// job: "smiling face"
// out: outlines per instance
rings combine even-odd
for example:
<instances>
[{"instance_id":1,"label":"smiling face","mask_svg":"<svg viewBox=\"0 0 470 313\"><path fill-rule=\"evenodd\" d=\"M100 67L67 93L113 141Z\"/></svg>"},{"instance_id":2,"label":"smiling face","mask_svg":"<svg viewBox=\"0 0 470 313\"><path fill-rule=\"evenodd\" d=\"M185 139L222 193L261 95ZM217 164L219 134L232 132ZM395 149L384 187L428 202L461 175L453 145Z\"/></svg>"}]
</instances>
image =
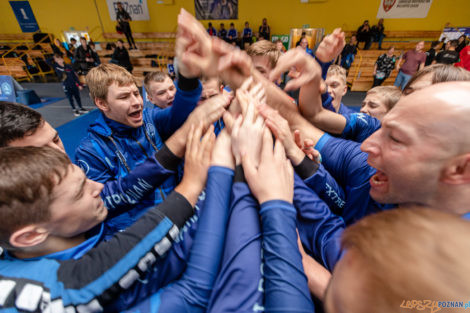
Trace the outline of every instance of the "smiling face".
<instances>
[{"instance_id":1,"label":"smiling face","mask_svg":"<svg viewBox=\"0 0 470 313\"><path fill-rule=\"evenodd\" d=\"M51 216L44 226L48 230L50 235L68 238L84 233L103 221L107 215L107 211L101 198L100 194L103 188L103 184L87 179L85 175L81 169L75 165L70 164L66 175L58 185L54 187L53 194L54 200L49 207Z\"/></svg>"},{"instance_id":2,"label":"smiling face","mask_svg":"<svg viewBox=\"0 0 470 313\"><path fill-rule=\"evenodd\" d=\"M95 102L98 107L106 117L122 124L135 128L140 127L143 123L143 100L137 87L134 83L124 86L119 86L115 81L108 87L108 91L106 99L95 98Z\"/></svg>"},{"instance_id":3,"label":"smiling face","mask_svg":"<svg viewBox=\"0 0 470 313\"><path fill-rule=\"evenodd\" d=\"M172 105L176 92L176 88L172 80L168 76L162 82L150 81L148 85L149 87L147 91L148 93L148 98L150 102L157 106L161 108L165 108Z\"/></svg>"}]
</instances>

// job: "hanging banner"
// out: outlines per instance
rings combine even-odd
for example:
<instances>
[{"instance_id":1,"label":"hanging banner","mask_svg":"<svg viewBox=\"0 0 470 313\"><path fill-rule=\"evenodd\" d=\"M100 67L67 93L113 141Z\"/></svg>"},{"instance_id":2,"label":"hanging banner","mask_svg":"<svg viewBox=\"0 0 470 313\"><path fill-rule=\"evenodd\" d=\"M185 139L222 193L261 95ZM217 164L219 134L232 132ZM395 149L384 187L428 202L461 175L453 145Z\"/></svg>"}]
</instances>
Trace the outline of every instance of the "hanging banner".
<instances>
[{"instance_id":1,"label":"hanging banner","mask_svg":"<svg viewBox=\"0 0 470 313\"><path fill-rule=\"evenodd\" d=\"M9 1L10 4L21 28L22 32L26 33L31 32L35 32L39 30L39 27L29 2L27 1Z\"/></svg>"},{"instance_id":2,"label":"hanging banner","mask_svg":"<svg viewBox=\"0 0 470 313\"><path fill-rule=\"evenodd\" d=\"M432 3L432 0L381 0L377 15L377 18L423 18L427 17L428 12Z\"/></svg>"},{"instance_id":3,"label":"hanging banner","mask_svg":"<svg viewBox=\"0 0 470 313\"><path fill-rule=\"evenodd\" d=\"M121 2L124 10L128 12L132 19L132 21L149 20L149 14L147 4L147 0L125 0L121 1L113 0L106 0L111 20L116 21L117 3Z\"/></svg>"},{"instance_id":4,"label":"hanging banner","mask_svg":"<svg viewBox=\"0 0 470 313\"><path fill-rule=\"evenodd\" d=\"M238 0L195 0L195 6L196 18L199 20L210 20L233 19L238 19Z\"/></svg>"}]
</instances>

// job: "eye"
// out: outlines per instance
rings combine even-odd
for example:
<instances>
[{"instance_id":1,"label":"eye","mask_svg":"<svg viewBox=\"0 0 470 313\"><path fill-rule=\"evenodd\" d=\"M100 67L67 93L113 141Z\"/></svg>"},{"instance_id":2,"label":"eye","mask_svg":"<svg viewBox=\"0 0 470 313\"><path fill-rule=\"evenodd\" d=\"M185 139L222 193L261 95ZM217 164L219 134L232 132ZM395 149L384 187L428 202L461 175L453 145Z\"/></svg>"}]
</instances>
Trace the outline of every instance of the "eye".
<instances>
[{"instance_id":1,"label":"eye","mask_svg":"<svg viewBox=\"0 0 470 313\"><path fill-rule=\"evenodd\" d=\"M397 143L401 143L401 141L397 139L397 138L390 134L389 137L393 142Z\"/></svg>"}]
</instances>

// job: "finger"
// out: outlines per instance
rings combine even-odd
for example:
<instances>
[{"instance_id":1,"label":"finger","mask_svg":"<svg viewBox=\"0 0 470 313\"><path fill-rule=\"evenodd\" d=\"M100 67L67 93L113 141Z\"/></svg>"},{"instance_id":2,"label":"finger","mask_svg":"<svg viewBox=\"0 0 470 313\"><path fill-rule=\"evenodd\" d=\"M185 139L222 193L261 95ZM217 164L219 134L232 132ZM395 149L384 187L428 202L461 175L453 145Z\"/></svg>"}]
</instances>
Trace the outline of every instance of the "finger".
<instances>
[{"instance_id":1,"label":"finger","mask_svg":"<svg viewBox=\"0 0 470 313\"><path fill-rule=\"evenodd\" d=\"M267 121L266 119L266 124L271 131L277 139L281 140L280 135L280 131L277 126L273 121L268 119Z\"/></svg>"},{"instance_id":2,"label":"finger","mask_svg":"<svg viewBox=\"0 0 470 313\"><path fill-rule=\"evenodd\" d=\"M286 159L286 155L284 147L281 140L276 140L274 147L274 156L275 160L282 161L282 162Z\"/></svg>"},{"instance_id":3,"label":"finger","mask_svg":"<svg viewBox=\"0 0 470 313\"><path fill-rule=\"evenodd\" d=\"M226 128L228 129L229 133L233 132L232 131L233 125L235 121L235 120L232 115L228 112L226 110L223 115L223 120Z\"/></svg>"},{"instance_id":4,"label":"finger","mask_svg":"<svg viewBox=\"0 0 470 313\"><path fill-rule=\"evenodd\" d=\"M260 115L257 115L255 122L255 127L261 128L263 127L265 123L265 119Z\"/></svg>"},{"instance_id":5,"label":"finger","mask_svg":"<svg viewBox=\"0 0 470 313\"><path fill-rule=\"evenodd\" d=\"M261 154L261 160L267 160L269 163L272 159L273 155L273 140L272 135L268 128L265 128L265 129L263 133L263 142Z\"/></svg>"},{"instance_id":6,"label":"finger","mask_svg":"<svg viewBox=\"0 0 470 313\"><path fill-rule=\"evenodd\" d=\"M247 123L253 124L254 123L255 113L254 105L251 100L250 97L247 97L247 109L246 114L244 118L244 122Z\"/></svg>"},{"instance_id":7,"label":"finger","mask_svg":"<svg viewBox=\"0 0 470 313\"><path fill-rule=\"evenodd\" d=\"M301 138L300 132L299 130L295 130L294 133L294 139L295 143L298 147L298 148L302 149L303 148Z\"/></svg>"},{"instance_id":8,"label":"finger","mask_svg":"<svg viewBox=\"0 0 470 313\"><path fill-rule=\"evenodd\" d=\"M300 64L304 62L304 57L311 57L304 53L306 55L302 55L302 51L301 53L298 49L293 49L291 50L290 50L280 57L276 66L271 72L269 76L269 80L273 81L277 80L281 75L283 73L289 70L289 69L297 64Z\"/></svg>"},{"instance_id":9,"label":"finger","mask_svg":"<svg viewBox=\"0 0 470 313\"><path fill-rule=\"evenodd\" d=\"M249 86L253 83L253 79L252 76L251 76L247 78L240 87L239 89L248 90Z\"/></svg>"},{"instance_id":10,"label":"finger","mask_svg":"<svg viewBox=\"0 0 470 313\"><path fill-rule=\"evenodd\" d=\"M201 138L203 130L203 126L201 122L200 122L194 130L194 134L192 140L192 144L191 151L193 156L197 156L197 153L199 149L199 145Z\"/></svg>"},{"instance_id":11,"label":"finger","mask_svg":"<svg viewBox=\"0 0 470 313\"><path fill-rule=\"evenodd\" d=\"M240 128L243 120L243 118L240 114L235 121L234 125L233 123L232 134L231 132L232 138L237 138L239 133Z\"/></svg>"},{"instance_id":12,"label":"finger","mask_svg":"<svg viewBox=\"0 0 470 313\"><path fill-rule=\"evenodd\" d=\"M208 153L210 158L210 152L206 151L210 149L213 144L214 131L214 127L215 126L211 125L210 126L207 130L202 138L200 145L200 148L198 152L198 160L200 160L203 162L207 160L207 155Z\"/></svg>"},{"instance_id":13,"label":"finger","mask_svg":"<svg viewBox=\"0 0 470 313\"><path fill-rule=\"evenodd\" d=\"M305 139L304 142L304 147L312 147L314 146L314 142L310 139Z\"/></svg>"},{"instance_id":14,"label":"finger","mask_svg":"<svg viewBox=\"0 0 470 313\"><path fill-rule=\"evenodd\" d=\"M192 153L191 148L192 150L192 145L194 133L194 125L191 125L190 127L190 131L189 131L187 139L186 146L185 156L188 157L189 157L190 153Z\"/></svg>"},{"instance_id":15,"label":"finger","mask_svg":"<svg viewBox=\"0 0 470 313\"><path fill-rule=\"evenodd\" d=\"M248 183L251 184L256 180L257 170L254 164L254 161L245 153L244 152L241 156L241 161L244 172L246 178Z\"/></svg>"},{"instance_id":16,"label":"finger","mask_svg":"<svg viewBox=\"0 0 470 313\"><path fill-rule=\"evenodd\" d=\"M248 108L246 93L244 90L239 90L238 92L237 90L236 97L237 99L243 116L246 116Z\"/></svg>"}]
</instances>

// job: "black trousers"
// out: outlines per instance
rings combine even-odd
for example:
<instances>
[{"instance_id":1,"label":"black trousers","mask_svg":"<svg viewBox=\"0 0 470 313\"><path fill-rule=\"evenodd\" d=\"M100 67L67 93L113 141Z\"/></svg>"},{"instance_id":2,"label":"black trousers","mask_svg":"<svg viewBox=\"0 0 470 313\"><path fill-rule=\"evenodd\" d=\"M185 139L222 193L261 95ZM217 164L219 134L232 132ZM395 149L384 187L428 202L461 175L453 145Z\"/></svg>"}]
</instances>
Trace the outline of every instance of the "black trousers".
<instances>
[{"instance_id":1,"label":"black trousers","mask_svg":"<svg viewBox=\"0 0 470 313\"><path fill-rule=\"evenodd\" d=\"M135 42L132 36L132 32L130 26L131 25L127 22L123 22L125 23L121 23L120 25L124 34L125 34L127 40L130 48L135 47L133 48L137 48L135 44Z\"/></svg>"}]
</instances>

